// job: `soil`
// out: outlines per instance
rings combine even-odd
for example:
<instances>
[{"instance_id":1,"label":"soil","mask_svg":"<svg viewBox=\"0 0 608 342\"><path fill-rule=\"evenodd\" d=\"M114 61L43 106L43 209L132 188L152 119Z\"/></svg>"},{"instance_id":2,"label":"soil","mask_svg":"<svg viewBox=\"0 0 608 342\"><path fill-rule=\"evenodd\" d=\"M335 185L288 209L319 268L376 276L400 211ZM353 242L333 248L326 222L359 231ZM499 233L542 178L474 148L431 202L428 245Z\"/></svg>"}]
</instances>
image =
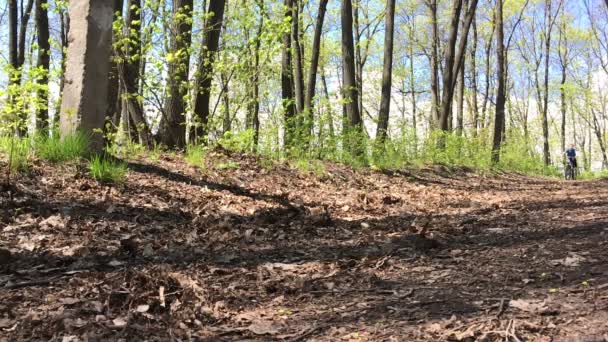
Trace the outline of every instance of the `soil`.
<instances>
[{"instance_id":1,"label":"soil","mask_svg":"<svg viewBox=\"0 0 608 342\"><path fill-rule=\"evenodd\" d=\"M132 160L126 181L120 185L100 184L88 177L83 166L37 163L0 193L0 341L468 341L608 341L608 181L569 182L510 174L475 174L472 170L431 167L413 171L380 172L327 164L308 174L285 163L273 163L250 156L217 151L210 154L205 168L186 165L179 156L163 155L159 161Z\"/></svg>"}]
</instances>

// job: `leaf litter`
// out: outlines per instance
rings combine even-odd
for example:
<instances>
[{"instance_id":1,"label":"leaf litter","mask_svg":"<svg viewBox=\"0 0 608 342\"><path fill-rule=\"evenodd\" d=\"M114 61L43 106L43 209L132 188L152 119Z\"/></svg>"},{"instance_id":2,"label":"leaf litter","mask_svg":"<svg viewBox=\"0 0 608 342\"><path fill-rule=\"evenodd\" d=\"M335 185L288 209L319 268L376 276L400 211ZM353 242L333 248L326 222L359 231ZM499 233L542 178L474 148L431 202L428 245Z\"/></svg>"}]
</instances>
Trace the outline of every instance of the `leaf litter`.
<instances>
[{"instance_id":1,"label":"leaf litter","mask_svg":"<svg viewBox=\"0 0 608 342\"><path fill-rule=\"evenodd\" d=\"M204 171L184 164L179 157L165 156L153 164L140 160L131 162L127 182L112 188L80 176L76 167L37 164L29 175L21 175L11 193L0 193L0 208L3 216L0 226L0 335L11 341L47 340L72 341L125 339L140 340L146 335L161 340L253 340L451 341L540 340L577 336L600 336L608 332L608 285L606 228L608 183L601 181L570 183L511 174L484 176L465 170L437 168L386 172L352 169L327 162L324 174L304 174L282 161L262 168L258 158L213 150ZM233 160L240 168L215 170L214 160Z\"/></svg>"}]
</instances>

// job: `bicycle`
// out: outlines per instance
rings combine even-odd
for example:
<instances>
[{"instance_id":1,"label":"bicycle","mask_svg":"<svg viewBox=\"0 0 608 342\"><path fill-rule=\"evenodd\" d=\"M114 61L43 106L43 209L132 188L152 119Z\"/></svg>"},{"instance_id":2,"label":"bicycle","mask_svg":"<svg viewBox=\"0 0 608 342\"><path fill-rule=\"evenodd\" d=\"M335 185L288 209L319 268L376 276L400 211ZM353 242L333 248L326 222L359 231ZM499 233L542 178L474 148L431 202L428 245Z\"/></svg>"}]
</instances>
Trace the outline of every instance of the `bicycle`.
<instances>
[{"instance_id":1,"label":"bicycle","mask_svg":"<svg viewBox=\"0 0 608 342\"><path fill-rule=\"evenodd\" d=\"M576 167L573 164L572 160L570 159L569 158L566 164L564 172L565 174L565 179L568 180L576 180L577 175L578 171Z\"/></svg>"}]
</instances>

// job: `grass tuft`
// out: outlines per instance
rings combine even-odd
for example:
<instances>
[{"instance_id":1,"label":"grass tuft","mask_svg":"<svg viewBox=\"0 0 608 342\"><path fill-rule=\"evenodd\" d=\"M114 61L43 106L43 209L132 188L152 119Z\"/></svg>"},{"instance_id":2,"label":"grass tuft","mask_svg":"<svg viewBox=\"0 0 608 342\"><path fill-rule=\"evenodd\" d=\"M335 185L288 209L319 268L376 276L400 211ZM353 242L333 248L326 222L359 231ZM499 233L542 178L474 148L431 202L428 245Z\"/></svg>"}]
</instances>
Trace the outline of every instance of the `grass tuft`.
<instances>
[{"instance_id":1,"label":"grass tuft","mask_svg":"<svg viewBox=\"0 0 608 342\"><path fill-rule=\"evenodd\" d=\"M36 153L39 157L52 163L57 163L71 161L86 157L89 152L89 138L84 134L79 133L61 138L57 135L50 137L40 137L36 139Z\"/></svg>"},{"instance_id":2,"label":"grass tuft","mask_svg":"<svg viewBox=\"0 0 608 342\"><path fill-rule=\"evenodd\" d=\"M126 174L128 170L126 163L118 161L111 159L103 158L99 156L94 156L91 160L89 164L89 170L93 178L98 181L104 183L115 183L113 184L121 183L124 181Z\"/></svg>"}]
</instances>

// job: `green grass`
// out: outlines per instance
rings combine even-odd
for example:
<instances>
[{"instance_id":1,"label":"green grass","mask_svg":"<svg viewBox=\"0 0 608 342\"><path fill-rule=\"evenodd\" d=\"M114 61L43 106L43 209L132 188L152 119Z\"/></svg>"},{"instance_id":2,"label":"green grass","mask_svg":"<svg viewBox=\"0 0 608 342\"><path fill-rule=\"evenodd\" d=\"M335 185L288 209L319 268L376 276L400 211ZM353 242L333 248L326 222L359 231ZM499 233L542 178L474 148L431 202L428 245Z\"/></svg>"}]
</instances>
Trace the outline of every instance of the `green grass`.
<instances>
[{"instance_id":1,"label":"green grass","mask_svg":"<svg viewBox=\"0 0 608 342\"><path fill-rule=\"evenodd\" d=\"M187 163L193 166L198 167L205 170L205 165L204 161L208 151L208 149L201 145L189 145L186 150L185 159Z\"/></svg>"},{"instance_id":2,"label":"green grass","mask_svg":"<svg viewBox=\"0 0 608 342\"><path fill-rule=\"evenodd\" d=\"M24 171L28 169L30 159L32 152L30 141L26 139L22 139L14 137L0 137L0 154L3 156L7 163L10 163L10 168L12 172Z\"/></svg>"},{"instance_id":3,"label":"green grass","mask_svg":"<svg viewBox=\"0 0 608 342\"><path fill-rule=\"evenodd\" d=\"M240 167L240 163L230 160L226 160L228 161L217 163L219 164L215 165L215 169L220 170L237 169Z\"/></svg>"},{"instance_id":4,"label":"green grass","mask_svg":"<svg viewBox=\"0 0 608 342\"><path fill-rule=\"evenodd\" d=\"M90 161L89 166L89 170L92 177L96 180L103 183L122 183L124 180L128 170L126 163L98 156L94 156Z\"/></svg>"},{"instance_id":5,"label":"green grass","mask_svg":"<svg viewBox=\"0 0 608 342\"><path fill-rule=\"evenodd\" d=\"M52 163L57 163L71 161L86 157L89 152L89 138L83 134L79 133L61 138L57 135L50 137L39 137L35 139L35 151L37 156Z\"/></svg>"}]
</instances>

